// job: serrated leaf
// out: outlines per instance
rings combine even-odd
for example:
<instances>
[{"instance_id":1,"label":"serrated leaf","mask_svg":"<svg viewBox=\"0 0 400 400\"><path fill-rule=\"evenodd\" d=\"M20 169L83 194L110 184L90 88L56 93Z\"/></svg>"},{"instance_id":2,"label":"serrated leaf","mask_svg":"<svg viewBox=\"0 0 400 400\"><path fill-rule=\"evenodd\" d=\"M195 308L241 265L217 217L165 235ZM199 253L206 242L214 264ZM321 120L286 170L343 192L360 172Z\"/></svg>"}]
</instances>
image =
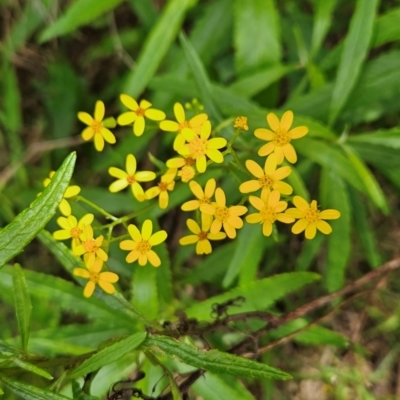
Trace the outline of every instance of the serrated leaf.
<instances>
[{"instance_id":1,"label":"serrated leaf","mask_svg":"<svg viewBox=\"0 0 400 400\"><path fill-rule=\"evenodd\" d=\"M157 70L163 58L169 49L178 32L182 25L185 14L193 0L170 0L163 10L162 14L145 41L143 48L139 56L135 70L129 75L124 85L124 91L133 97L137 97L142 93Z\"/></svg>"},{"instance_id":2,"label":"serrated leaf","mask_svg":"<svg viewBox=\"0 0 400 400\"><path fill-rule=\"evenodd\" d=\"M127 353L132 351L141 345L146 338L147 334L146 332L138 332L114 343L100 350L77 367L68 373L68 376L72 379L74 379L85 375L117 360Z\"/></svg>"},{"instance_id":3,"label":"serrated leaf","mask_svg":"<svg viewBox=\"0 0 400 400\"><path fill-rule=\"evenodd\" d=\"M101 15L113 9L123 1L121 0L77 0L71 4L71 5L61 17L57 19L54 23L42 32L39 38L39 42L44 42L56 37L69 33L84 25L88 24L93 21Z\"/></svg>"},{"instance_id":4,"label":"serrated leaf","mask_svg":"<svg viewBox=\"0 0 400 400\"><path fill-rule=\"evenodd\" d=\"M149 335L141 346L151 350L179 360L180 361L198 368L217 373L224 373L236 376L253 378L270 379L291 379L290 375L280 370L258 362L228 353L224 353L217 350L204 351L192 346L180 342L172 338L159 335Z\"/></svg>"},{"instance_id":5,"label":"serrated leaf","mask_svg":"<svg viewBox=\"0 0 400 400\"><path fill-rule=\"evenodd\" d=\"M349 160L352 164L355 170L356 170L366 189L367 194L374 204L378 207L387 215L389 212L388 204L387 204L385 196L377 181L371 172L368 168L363 162L354 150L349 145L342 145L347 155Z\"/></svg>"},{"instance_id":6,"label":"serrated leaf","mask_svg":"<svg viewBox=\"0 0 400 400\"><path fill-rule=\"evenodd\" d=\"M230 286L239 273L241 269L248 268L253 269L257 268L265 250L264 243L265 238L262 233L262 228L260 224L247 224L239 231L235 242L236 246L232 255L232 259L228 265L226 273L222 283L222 287L226 288Z\"/></svg>"},{"instance_id":7,"label":"serrated leaf","mask_svg":"<svg viewBox=\"0 0 400 400\"><path fill-rule=\"evenodd\" d=\"M53 177L50 183L44 190L42 194L33 201L30 207L21 212L14 220L0 231L0 268L9 260L22 251L23 248L40 232L55 213L57 207L61 201L72 175L76 158L76 153L72 152L64 161L62 165Z\"/></svg>"},{"instance_id":8,"label":"serrated leaf","mask_svg":"<svg viewBox=\"0 0 400 400\"><path fill-rule=\"evenodd\" d=\"M5 387L9 389L17 395L26 400L73 400L70 398L53 392L45 389L43 389L17 381L7 377L0 375L0 379L3 383Z\"/></svg>"},{"instance_id":9,"label":"serrated leaf","mask_svg":"<svg viewBox=\"0 0 400 400\"><path fill-rule=\"evenodd\" d=\"M351 92L355 85L360 73L362 65L366 57L373 31L375 17L379 0L357 0L356 8L351 20L349 32L344 41L344 46L332 95L329 117L330 124L334 123L337 117L347 101Z\"/></svg>"},{"instance_id":10,"label":"serrated leaf","mask_svg":"<svg viewBox=\"0 0 400 400\"><path fill-rule=\"evenodd\" d=\"M279 62L281 55L280 32L279 16L274 0L235 0L234 5L234 32L235 62L237 71L241 75L258 70L267 65Z\"/></svg>"},{"instance_id":11,"label":"serrated leaf","mask_svg":"<svg viewBox=\"0 0 400 400\"><path fill-rule=\"evenodd\" d=\"M52 380L53 378L49 373L41 368L37 367L36 365L29 363L17 357L12 357L12 361L21 368L27 371L31 372L35 374L43 377L49 380Z\"/></svg>"},{"instance_id":12,"label":"serrated leaf","mask_svg":"<svg viewBox=\"0 0 400 400\"><path fill-rule=\"evenodd\" d=\"M196 51L190 42L182 32L179 36L180 42L198 87L198 89L201 95L201 99L207 113L219 122L223 119L222 118L214 102L211 91L211 85L209 80L207 74L206 70L201 60Z\"/></svg>"},{"instance_id":13,"label":"serrated leaf","mask_svg":"<svg viewBox=\"0 0 400 400\"><path fill-rule=\"evenodd\" d=\"M198 319L200 321L208 321L212 319L211 315L213 304L219 304L242 295L247 301L240 303L240 307L233 307L229 308L229 314L234 314L257 310L264 310L271 306L275 301L283 297L287 294L321 278L318 274L306 272L294 272L276 275L253 282L246 285L237 287L222 294L210 298L204 301L196 303L185 310L189 317Z\"/></svg>"},{"instance_id":14,"label":"serrated leaf","mask_svg":"<svg viewBox=\"0 0 400 400\"><path fill-rule=\"evenodd\" d=\"M18 323L19 330L21 337L21 343L24 353L27 349L28 339L29 339L30 321L32 306L24 273L20 265L16 264L13 267L13 290L16 314Z\"/></svg>"}]
</instances>

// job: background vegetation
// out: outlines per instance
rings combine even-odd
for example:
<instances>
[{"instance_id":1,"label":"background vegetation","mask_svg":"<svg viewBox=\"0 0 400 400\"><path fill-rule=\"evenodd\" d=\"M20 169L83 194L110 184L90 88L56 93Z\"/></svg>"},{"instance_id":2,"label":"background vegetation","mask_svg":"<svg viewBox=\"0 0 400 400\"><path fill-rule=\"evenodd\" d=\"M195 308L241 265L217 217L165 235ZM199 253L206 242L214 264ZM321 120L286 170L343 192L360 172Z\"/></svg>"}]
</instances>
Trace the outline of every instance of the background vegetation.
<instances>
[{"instance_id":1,"label":"background vegetation","mask_svg":"<svg viewBox=\"0 0 400 400\"><path fill-rule=\"evenodd\" d=\"M78 111L92 112L96 99L104 100L108 116L120 113L119 93L127 93L136 98L146 98L172 118L173 103L199 100L215 126L222 124L222 135L232 137L232 119L239 115L248 116L250 129L237 140L241 160L256 155L254 128L266 127L265 116L271 110L280 115L287 109L295 113L295 125L308 125L310 134L295 143L300 158L288 182L306 199L317 199L322 208L337 208L343 216L332 223L333 233L307 241L284 228L272 238L263 237L258 226L245 225L234 242L222 242L209 257L196 257L192 247L180 247L177 240L185 234L185 219L178 207L192 195L186 187L172 193L168 210L153 209L151 216L170 234L166 245L162 244L162 267L141 269L125 263L123 253L111 245L109 267L121 276L119 290L131 305L152 320L177 322L176 310L184 310L191 319L211 322L211 307L243 294L247 301L240 307L228 308L228 315L261 310L283 318L278 328L269 330L259 338L257 360L293 375L291 382L244 377L241 381L217 369L190 385L189 397L209 399L395 399L400 397L399 329L400 307L398 272L384 275L379 267L397 256L399 239L400 141L400 2L393 0L298 0L168 0L67 0L0 0L1 49L0 95L0 223L4 227L33 202L49 172L58 169L71 150L78 152L73 181L81 187L83 195L114 215L123 216L138 208L130 193L109 194L108 166L122 166L128 153L133 153L145 168L171 157L171 137L152 125L140 139L121 126L114 130L119 143L99 154L79 137L83 125L75 118ZM40 388L50 387L45 375L30 367L37 361L76 357L107 346L108 340L136 332L125 303L118 304L100 295L86 300L71 274L73 262L44 231L15 258L26 273L7 265L0 270L0 366L4 399L59 398L15 386L17 381ZM91 383L91 395L104 398L111 384L134 375L141 368L147 376L133 385L154 398L173 380L164 370L182 373L205 367L159 356L158 366L133 351L102 367ZM237 323L227 322L205 338L207 344L224 352L263 326L258 319L245 319ZM51 389L71 399L90 399L73 379L86 375L78 369L63 380L63 363L47 363L44 369L57 379ZM32 304L29 341L16 318L15 307L19 281L24 275ZM232 203L241 200L237 188L243 175L227 160L222 169L214 171ZM312 306L305 315L289 313L364 276L358 285ZM78 216L92 210L79 201L72 205ZM254 343L239 354L257 353ZM53 219L46 228L52 233L57 227ZM202 344L194 335L185 342ZM68 169L60 184L68 184Z\"/></svg>"}]
</instances>

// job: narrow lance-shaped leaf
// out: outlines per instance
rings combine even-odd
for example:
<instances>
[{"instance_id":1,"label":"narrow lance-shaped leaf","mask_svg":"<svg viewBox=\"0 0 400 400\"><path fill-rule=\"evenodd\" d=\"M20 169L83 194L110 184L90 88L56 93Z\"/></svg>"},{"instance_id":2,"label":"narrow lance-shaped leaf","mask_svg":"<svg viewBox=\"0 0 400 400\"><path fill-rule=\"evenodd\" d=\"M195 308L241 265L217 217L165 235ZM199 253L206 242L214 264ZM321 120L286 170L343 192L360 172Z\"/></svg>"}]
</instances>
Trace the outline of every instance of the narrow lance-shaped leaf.
<instances>
[{"instance_id":1,"label":"narrow lance-shaped leaf","mask_svg":"<svg viewBox=\"0 0 400 400\"><path fill-rule=\"evenodd\" d=\"M159 335L149 335L141 346L145 348L163 354L200 369L204 369L211 372L251 378L272 379L291 379L290 375L280 370L264 364L242 357L216 350L205 351L189 345L180 342L172 338Z\"/></svg>"},{"instance_id":2,"label":"narrow lance-shaped leaf","mask_svg":"<svg viewBox=\"0 0 400 400\"><path fill-rule=\"evenodd\" d=\"M20 265L15 264L13 268L13 290L16 314L18 323L19 330L21 337L21 343L23 351L26 351L29 337L30 321L32 306L24 273Z\"/></svg>"},{"instance_id":3,"label":"narrow lance-shaped leaf","mask_svg":"<svg viewBox=\"0 0 400 400\"><path fill-rule=\"evenodd\" d=\"M41 368L40 368L33 364L27 362L17 357L15 357L11 360L17 365L21 368L27 371L31 372L35 374L43 377L49 380L52 380L53 378L49 373Z\"/></svg>"},{"instance_id":4,"label":"narrow lance-shaped leaf","mask_svg":"<svg viewBox=\"0 0 400 400\"><path fill-rule=\"evenodd\" d=\"M60 168L53 177L49 185L46 187L41 195L33 201L30 207L21 212L12 222L0 231L0 268L9 260L22 251L25 246L40 232L55 213L57 207L61 201L72 175L76 158L76 153L72 152L64 161Z\"/></svg>"},{"instance_id":5,"label":"narrow lance-shaped leaf","mask_svg":"<svg viewBox=\"0 0 400 400\"><path fill-rule=\"evenodd\" d=\"M349 32L345 39L344 46L339 66L331 101L329 118L330 124L334 123L337 117L344 106L355 85L360 73L362 65L366 57L370 41L372 37L375 16L379 0L358 0L356 4L356 10L351 20Z\"/></svg>"},{"instance_id":6,"label":"narrow lance-shaped leaf","mask_svg":"<svg viewBox=\"0 0 400 400\"><path fill-rule=\"evenodd\" d=\"M109 346L102 349L92 356L84 361L81 365L69 372L68 376L72 379L85 375L117 360L129 352L134 350L143 343L147 335L147 332L138 332L126 338L116 342Z\"/></svg>"},{"instance_id":7,"label":"narrow lance-shaped leaf","mask_svg":"<svg viewBox=\"0 0 400 400\"><path fill-rule=\"evenodd\" d=\"M17 381L7 377L0 375L0 381L3 382L4 386L8 389L15 393L19 398L29 400L73 400L68 397L45 389L43 389Z\"/></svg>"}]
</instances>

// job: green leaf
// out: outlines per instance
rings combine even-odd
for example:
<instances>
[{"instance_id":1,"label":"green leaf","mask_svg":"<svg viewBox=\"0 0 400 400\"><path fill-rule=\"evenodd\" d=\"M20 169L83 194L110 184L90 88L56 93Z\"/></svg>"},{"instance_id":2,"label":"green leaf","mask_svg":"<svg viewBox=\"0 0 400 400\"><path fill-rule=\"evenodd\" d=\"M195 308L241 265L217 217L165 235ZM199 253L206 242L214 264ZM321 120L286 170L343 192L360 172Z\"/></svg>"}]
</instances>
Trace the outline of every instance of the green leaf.
<instances>
[{"instance_id":1,"label":"green leaf","mask_svg":"<svg viewBox=\"0 0 400 400\"><path fill-rule=\"evenodd\" d=\"M71 4L67 11L50 26L43 31L39 37L39 42L44 42L59 36L61 36L71 32L83 25L86 25L93 21L103 14L117 7L123 0L77 0Z\"/></svg>"},{"instance_id":2,"label":"green leaf","mask_svg":"<svg viewBox=\"0 0 400 400\"><path fill-rule=\"evenodd\" d=\"M237 72L241 75L259 70L269 64L278 63L281 57L280 30L279 16L274 0L235 0L234 5L234 33L235 61Z\"/></svg>"},{"instance_id":3,"label":"green leaf","mask_svg":"<svg viewBox=\"0 0 400 400\"><path fill-rule=\"evenodd\" d=\"M150 33L145 42L142 50L139 56L135 70L129 75L124 85L124 91L133 97L137 97L142 93L157 70L163 58L169 49L183 23L184 16L193 0L170 0L163 10L163 12L158 21Z\"/></svg>"},{"instance_id":4,"label":"green leaf","mask_svg":"<svg viewBox=\"0 0 400 400\"><path fill-rule=\"evenodd\" d=\"M9 389L22 399L29 400L72 400L72 399L45 389L43 389L17 381L7 377L0 375L0 379L3 383L5 387Z\"/></svg>"},{"instance_id":5,"label":"green leaf","mask_svg":"<svg viewBox=\"0 0 400 400\"><path fill-rule=\"evenodd\" d=\"M374 29L375 33L372 43L372 47L377 47L387 43L400 40L400 24L398 23L400 19L400 6L389 10L388 12L382 15L376 20Z\"/></svg>"},{"instance_id":6,"label":"green leaf","mask_svg":"<svg viewBox=\"0 0 400 400\"><path fill-rule=\"evenodd\" d=\"M341 214L340 218L329 222L333 229L332 233L328 235L328 248L326 262L325 277L325 285L330 292L340 289L344 285L346 268L350 257L352 247L351 244L351 213L348 195L346 186L342 179L338 176L330 169L325 168L322 170L321 183L321 197L324 208L334 209L339 210Z\"/></svg>"},{"instance_id":7,"label":"green leaf","mask_svg":"<svg viewBox=\"0 0 400 400\"><path fill-rule=\"evenodd\" d=\"M12 360L16 365L23 369L45 378L49 380L52 380L53 378L49 373L41 368L40 368L33 364L27 362L17 357L13 357Z\"/></svg>"},{"instance_id":8,"label":"green leaf","mask_svg":"<svg viewBox=\"0 0 400 400\"><path fill-rule=\"evenodd\" d=\"M238 233L235 243L236 245L233 254L224 278L222 284L225 289L231 285L241 269L247 268L252 269L257 268L265 250L264 242L265 238L262 233L262 228L261 224L245 224L243 228Z\"/></svg>"},{"instance_id":9,"label":"green leaf","mask_svg":"<svg viewBox=\"0 0 400 400\"><path fill-rule=\"evenodd\" d=\"M246 98L250 98L259 93L288 74L296 70L297 66L295 65L274 65L269 67L250 75L240 79L233 83L229 86L229 90L237 94Z\"/></svg>"},{"instance_id":10,"label":"green leaf","mask_svg":"<svg viewBox=\"0 0 400 400\"><path fill-rule=\"evenodd\" d=\"M342 146L347 154L349 160L353 165L363 183L366 188L367 193L374 204L379 208L388 216L389 210L388 205L384 194L375 178L371 172L368 168L359 157L355 151L349 146L343 144Z\"/></svg>"},{"instance_id":11,"label":"green leaf","mask_svg":"<svg viewBox=\"0 0 400 400\"><path fill-rule=\"evenodd\" d=\"M219 304L242 295L247 301L240 303L240 307L231 307L228 314L234 314L251 311L260 310L264 310L271 306L275 301L283 297L287 294L321 278L316 273L302 272L293 272L276 275L266 278L241 286L237 287L222 294L210 298L204 301L196 303L185 310L189 318L195 318L201 321L208 321L212 319L211 314L213 305L217 303Z\"/></svg>"},{"instance_id":12,"label":"green leaf","mask_svg":"<svg viewBox=\"0 0 400 400\"><path fill-rule=\"evenodd\" d=\"M366 143L374 145L379 145L389 147L395 149L400 149L400 128L394 128L389 130L381 130L373 132L362 134L353 135L348 138L348 142L350 143L357 142Z\"/></svg>"},{"instance_id":13,"label":"green leaf","mask_svg":"<svg viewBox=\"0 0 400 400\"><path fill-rule=\"evenodd\" d=\"M20 335L21 335L21 343L23 351L26 352L28 343L30 326L30 321L32 306L24 273L20 265L16 264L13 267L13 290L15 305L16 313Z\"/></svg>"},{"instance_id":14,"label":"green leaf","mask_svg":"<svg viewBox=\"0 0 400 400\"><path fill-rule=\"evenodd\" d=\"M69 378L74 379L85 375L117 360L125 355L125 354L134 350L141 345L146 338L147 334L146 332L138 332L114 343L100 350L77 367L68 373Z\"/></svg>"},{"instance_id":15,"label":"green leaf","mask_svg":"<svg viewBox=\"0 0 400 400\"><path fill-rule=\"evenodd\" d=\"M44 190L42 194L33 201L30 207L21 212L12 222L0 231L0 267L13 257L22 251L25 246L40 232L55 213L57 207L61 201L71 178L76 158L76 153L72 152L64 161L60 168L53 177L50 183Z\"/></svg>"},{"instance_id":16,"label":"green leaf","mask_svg":"<svg viewBox=\"0 0 400 400\"><path fill-rule=\"evenodd\" d=\"M328 31L332 20L333 12L338 2L337 0L314 0L314 19L312 36L311 45L311 50L312 54L316 54L319 50Z\"/></svg>"},{"instance_id":17,"label":"green leaf","mask_svg":"<svg viewBox=\"0 0 400 400\"><path fill-rule=\"evenodd\" d=\"M194 383L193 387L194 391L204 399L211 400L219 400L223 399L236 400L254 400L254 398L241 384L240 380L232 380L224 379L225 377L208 372Z\"/></svg>"},{"instance_id":18,"label":"green leaf","mask_svg":"<svg viewBox=\"0 0 400 400\"><path fill-rule=\"evenodd\" d=\"M296 271L306 271L309 269L312 262L317 255L324 241L325 237L324 235L318 235L312 240L308 240L303 243L301 252L296 261Z\"/></svg>"},{"instance_id":19,"label":"green leaf","mask_svg":"<svg viewBox=\"0 0 400 400\"><path fill-rule=\"evenodd\" d=\"M330 345L339 347L344 348L348 347L349 341L345 337L338 333L324 327L316 325L300 333L295 336L295 341L305 344L314 345Z\"/></svg>"},{"instance_id":20,"label":"green leaf","mask_svg":"<svg viewBox=\"0 0 400 400\"><path fill-rule=\"evenodd\" d=\"M217 350L204 351L192 346L180 342L172 338L159 335L149 335L141 346L156 352L163 354L200 369L204 369L211 372L218 373L225 373L236 376L253 378L270 379L291 379L290 375L280 370L258 362L231 354L221 352Z\"/></svg>"},{"instance_id":21,"label":"green leaf","mask_svg":"<svg viewBox=\"0 0 400 400\"><path fill-rule=\"evenodd\" d=\"M355 85L368 51L370 41L372 37L374 22L379 0L357 0L355 12L351 20L349 32L344 41L344 46L331 99L329 118L330 124L334 123L337 117L347 101L349 96Z\"/></svg>"},{"instance_id":22,"label":"green leaf","mask_svg":"<svg viewBox=\"0 0 400 400\"><path fill-rule=\"evenodd\" d=\"M223 119L222 118L216 106L215 106L211 91L211 85L209 80L207 74L206 70L195 49L183 33L179 35L180 42L183 49L186 57L196 81L198 88L201 95L201 99L207 113L214 118L219 122Z\"/></svg>"},{"instance_id":23,"label":"green leaf","mask_svg":"<svg viewBox=\"0 0 400 400\"><path fill-rule=\"evenodd\" d=\"M2 389L0 387L0 395L3 395L4 393Z\"/></svg>"}]
</instances>

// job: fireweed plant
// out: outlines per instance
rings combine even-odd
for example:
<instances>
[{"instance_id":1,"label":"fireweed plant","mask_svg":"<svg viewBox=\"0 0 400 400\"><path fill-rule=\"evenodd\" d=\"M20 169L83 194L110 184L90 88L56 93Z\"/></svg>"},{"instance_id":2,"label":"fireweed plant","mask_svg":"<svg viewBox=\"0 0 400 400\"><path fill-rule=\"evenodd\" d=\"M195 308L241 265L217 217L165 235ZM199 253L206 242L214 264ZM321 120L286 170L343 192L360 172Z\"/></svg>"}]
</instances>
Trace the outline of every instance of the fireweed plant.
<instances>
[{"instance_id":1,"label":"fireweed plant","mask_svg":"<svg viewBox=\"0 0 400 400\"><path fill-rule=\"evenodd\" d=\"M333 231L327 220L339 219L341 213L335 209L319 210L316 199L309 203L300 196L293 194L293 188L283 180L290 175L297 158L294 141L308 134L307 126L293 126L293 111L285 111L280 120L273 112L266 115L266 127L257 128L253 133L260 141L258 155L265 158L263 166L251 159L244 161L251 179L240 184L237 189L243 196L240 204L230 204L224 191L213 178L209 179L203 188L196 180L212 164L222 164L226 156L236 152L233 148L236 137L248 131L247 118L239 115L234 121L235 132L230 141L213 133L212 125L206 113L199 113L190 119L186 117L184 107L179 102L174 105L175 121L167 120L164 112L155 108L146 100L138 101L123 93L120 97L122 103L130 110L119 115L117 119L119 125L132 126L132 133L137 136L144 135L146 120L158 121L161 130L176 134L172 146L177 155L166 161L166 171L137 171L137 160L132 153L126 157L125 170L111 166L108 171L111 176L118 179L108 186L112 194L130 186L133 196L140 202L149 202L158 196L158 207L164 209L168 207L170 193L179 185L189 185L195 199L183 203L181 209L186 212L198 211L186 221L191 234L180 238L179 243L184 246L196 244L196 253L200 255L212 253L211 241L227 239L234 240L239 229L243 228L245 221L250 224L259 224L264 236L269 237L280 223L292 224L291 231L295 235L304 232L306 239L313 240L318 230L327 235ZM63 216L56 221L62 229L53 233L55 240L72 239L71 245L74 254L82 257L87 270L76 268L73 274L89 279L84 291L85 298L91 296L97 283L108 295L115 292L113 284L119 279L114 272L101 272L108 257L103 235L94 235L92 214L88 214L79 220L71 214L71 208L65 199L79 193L79 187L73 186L68 188L60 207ZM118 241L120 249L128 251L125 262L143 266L163 267L155 247L167 239L169 233L163 230L154 232L152 221L146 218L140 229L135 223L129 223L127 229L130 239L124 240L126 236L112 237L109 230L107 241ZM96 101L93 117L85 112L78 112L78 118L87 125L81 135L85 141L93 140L96 151L104 150L104 142L111 144L116 143L115 135L106 127L113 126L113 117L103 121L105 109L103 101ZM112 227L126 223L130 216L114 219ZM152 186L145 191L142 186L145 181ZM111 216L106 212L102 212L107 219ZM290 201L295 207L287 207ZM291 165L283 165L285 160ZM108 230L109 224L102 228ZM235 153L234 162L238 160ZM48 185L49 177L44 184Z\"/></svg>"}]
</instances>

